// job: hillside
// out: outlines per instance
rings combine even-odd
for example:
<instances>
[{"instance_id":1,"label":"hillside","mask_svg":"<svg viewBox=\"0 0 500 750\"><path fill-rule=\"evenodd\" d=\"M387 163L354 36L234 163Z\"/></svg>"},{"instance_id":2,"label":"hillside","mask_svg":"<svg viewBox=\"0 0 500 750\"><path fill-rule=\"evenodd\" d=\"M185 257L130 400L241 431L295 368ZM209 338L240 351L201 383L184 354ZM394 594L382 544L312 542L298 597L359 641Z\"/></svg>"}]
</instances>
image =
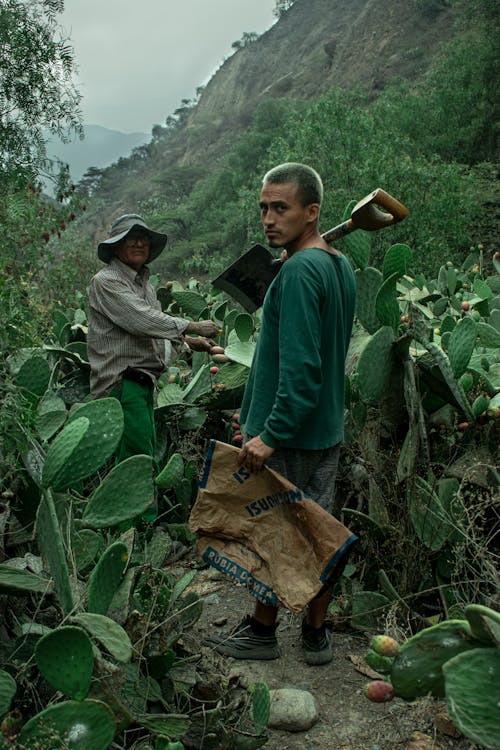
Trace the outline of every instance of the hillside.
<instances>
[{"instance_id":1,"label":"hillside","mask_svg":"<svg viewBox=\"0 0 500 750\"><path fill-rule=\"evenodd\" d=\"M169 269L182 274L211 274L260 237L259 226L248 197L258 183L257 171L270 160L309 160L324 176L327 200L322 214L328 227L337 222L349 200L361 197L379 184L409 202L411 214L402 234L393 233L394 240L413 243L431 266L445 248L458 263L473 241L489 242L496 234L489 216L496 199L492 166L484 168L479 189L476 174L467 176L475 163L495 161L495 82L498 78L498 41L494 41L496 19L488 0L407 0L296 0L271 28L257 39L244 34L236 52L226 59L194 101L185 101L162 125L153 128L151 141L81 186L91 197L83 231L93 243L106 232L111 220L121 213L139 211L169 234ZM378 238L374 261L383 252ZM488 215L484 223L480 215L484 208ZM480 239L476 227L485 232Z\"/></svg>"},{"instance_id":2,"label":"hillside","mask_svg":"<svg viewBox=\"0 0 500 750\"><path fill-rule=\"evenodd\" d=\"M440 0L412 0L402 3L397 0L297 0L263 36L238 50L221 65L202 92L199 100L193 108L183 113L180 127L166 139L153 148L150 157L141 167L150 173L151 179L144 187L148 191L155 191L154 180L172 165L182 166L197 164L203 166L224 155L229 147L248 126L258 103L279 98L313 99L332 87L365 89L373 97L391 82L414 80L421 76L455 30L456 10ZM121 204L128 185L119 184L116 197ZM110 179L106 183L107 203L114 180ZM109 205L111 213L120 207Z\"/></svg>"}]
</instances>

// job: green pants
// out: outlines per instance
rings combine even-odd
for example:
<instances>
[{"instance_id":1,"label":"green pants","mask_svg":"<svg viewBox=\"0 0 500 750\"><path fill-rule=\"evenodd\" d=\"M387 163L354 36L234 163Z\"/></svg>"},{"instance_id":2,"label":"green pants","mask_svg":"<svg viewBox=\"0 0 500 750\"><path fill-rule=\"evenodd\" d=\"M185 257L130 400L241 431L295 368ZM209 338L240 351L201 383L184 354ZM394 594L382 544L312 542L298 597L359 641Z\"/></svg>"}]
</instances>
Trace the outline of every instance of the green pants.
<instances>
[{"instance_id":1,"label":"green pants","mask_svg":"<svg viewBox=\"0 0 500 750\"><path fill-rule=\"evenodd\" d=\"M156 443L156 435L154 421L153 388L133 381L124 379L113 390L110 395L118 399L122 406L124 421L124 431L116 453L116 464L134 455L145 454L153 457L153 468L155 475L159 469L155 461ZM156 501L154 506L143 513L141 518L148 521L154 521L158 514Z\"/></svg>"}]
</instances>

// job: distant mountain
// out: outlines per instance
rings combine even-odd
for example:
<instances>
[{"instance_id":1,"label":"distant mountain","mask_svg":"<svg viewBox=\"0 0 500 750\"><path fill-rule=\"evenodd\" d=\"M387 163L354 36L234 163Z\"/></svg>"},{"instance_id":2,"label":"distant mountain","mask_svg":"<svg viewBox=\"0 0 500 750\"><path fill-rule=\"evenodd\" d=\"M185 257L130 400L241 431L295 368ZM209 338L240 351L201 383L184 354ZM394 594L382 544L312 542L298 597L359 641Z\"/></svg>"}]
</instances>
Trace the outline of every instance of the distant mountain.
<instances>
[{"instance_id":1,"label":"distant mountain","mask_svg":"<svg viewBox=\"0 0 500 750\"><path fill-rule=\"evenodd\" d=\"M47 144L47 153L49 157L58 159L69 164L72 179L77 183L89 167L103 168L111 165L121 157L128 157L133 149L150 141L152 135L144 133L125 133L113 130L97 125L84 125L85 140L76 139L66 144L51 136Z\"/></svg>"}]
</instances>

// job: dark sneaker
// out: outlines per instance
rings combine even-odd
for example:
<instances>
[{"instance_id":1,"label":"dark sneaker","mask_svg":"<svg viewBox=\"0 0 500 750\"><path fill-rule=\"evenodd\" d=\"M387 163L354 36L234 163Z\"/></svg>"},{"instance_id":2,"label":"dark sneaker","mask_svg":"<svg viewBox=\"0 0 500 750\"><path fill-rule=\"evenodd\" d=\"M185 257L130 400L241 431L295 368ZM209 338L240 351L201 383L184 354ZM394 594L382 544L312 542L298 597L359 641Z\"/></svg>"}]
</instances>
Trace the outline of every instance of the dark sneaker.
<instances>
[{"instance_id":1,"label":"dark sneaker","mask_svg":"<svg viewBox=\"0 0 500 750\"><path fill-rule=\"evenodd\" d=\"M318 629L311 627L304 618L302 625L302 643L304 654L305 662L310 665L321 665L329 663L333 659L332 642L332 634L325 625Z\"/></svg>"},{"instance_id":2,"label":"dark sneaker","mask_svg":"<svg viewBox=\"0 0 500 750\"><path fill-rule=\"evenodd\" d=\"M204 644L215 649L218 653L238 659L272 660L280 657L276 635L260 635L255 633L251 626L251 618L248 614L234 630L227 634L218 636L213 636L204 640Z\"/></svg>"}]
</instances>

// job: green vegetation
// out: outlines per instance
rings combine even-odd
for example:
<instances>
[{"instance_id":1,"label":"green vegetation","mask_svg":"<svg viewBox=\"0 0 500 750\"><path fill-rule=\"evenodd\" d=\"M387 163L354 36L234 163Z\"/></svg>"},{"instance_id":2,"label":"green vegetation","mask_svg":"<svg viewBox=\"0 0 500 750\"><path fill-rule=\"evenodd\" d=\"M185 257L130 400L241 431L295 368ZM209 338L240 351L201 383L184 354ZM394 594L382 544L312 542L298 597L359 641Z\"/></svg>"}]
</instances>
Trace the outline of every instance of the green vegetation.
<instances>
[{"instance_id":1,"label":"green vegetation","mask_svg":"<svg viewBox=\"0 0 500 750\"><path fill-rule=\"evenodd\" d=\"M412 656L426 640L436 645L440 668L436 682L460 731L488 747L495 730L471 698L488 694L486 669L498 655L497 556L498 514L494 504L500 483L496 460L500 420L500 260L495 246L494 183L497 161L497 39L492 0L469 2L475 22L450 43L422 81L387 88L375 99L362 92L331 90L318 100L264 99L222 154L211 148L211 138L224 124L189 127L197 101L185 100L164 127L154 126L151 142L107 170L94 170L75 188L64 170L57 178L56 201L42 194L39 179L45 169L40 127L78 127L78 96L68 83L72 60L66 42L54 39L59 0L29 3L7 0L0 8L0 32L23 27L26 34L15 48L0 35L0 102L1 197L0 334L0 717L4 734L34 748L73 737L74 747L107 748L113 739L129 747L149 733L156 747L180 748L188 731L213 732L228 747L264 745L269 707L268 686L257 684L243 707L232 700L231 686L216 684L206 706L194 690L206 676L196 650L184 636L200 616L202 602L191 586L195 572L178 577L170 572L173 558L194 542L187 523L209 439L236 443L239 407L260 325L260 312L250 315L200 277L213 276L261 235L257 203L260 177L272 162L295 159L312 163L325 178L326 198L321 219L325 231L340 221L355 201L380 185L410 207L410 218L379 233L354 232L341 242L356 271L358 300L346 380L346 426L336 512L362 539L336 590L330 615L355 628L409 637L400 653ZM156 413L160 474L153 481L150 460L139 456L115 467L112 455L122 430L121 406L114 399L90 400L85 285L97 265L94 242L83 233L119 197L169 233L170 249L156 264L158 291L164 310L193 319L211 317L220 323L220 352L174 363L159 381ZM425 665L409 671L402 657L373 652L372 665L388 674L396 663L400 686L411 698ZM161 513L153 525L136 521L156 492ZM441 654L443 639L456 627L464 635L454 653ZM176 160L190 148L207 150L211 162ZM27 71L23 89L6 73L12 64ZM440 12L447 3L421 2L424 17ZM47 96L30 97L43 78ZM168 288L161 283L173 273L181 278ZM276 3L279 16L293 3ZM9 101L20 117L8 119Z\"/></svg>"}]
</instances>

